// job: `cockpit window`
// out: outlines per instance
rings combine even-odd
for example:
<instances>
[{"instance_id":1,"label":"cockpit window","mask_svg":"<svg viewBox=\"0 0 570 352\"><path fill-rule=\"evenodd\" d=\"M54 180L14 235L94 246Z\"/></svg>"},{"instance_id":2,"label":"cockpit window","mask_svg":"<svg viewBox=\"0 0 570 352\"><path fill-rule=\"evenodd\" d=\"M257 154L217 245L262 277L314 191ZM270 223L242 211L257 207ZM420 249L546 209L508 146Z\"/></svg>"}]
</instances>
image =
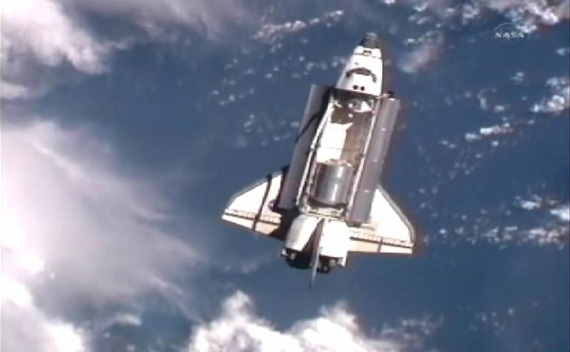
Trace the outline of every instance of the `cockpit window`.
<instances>
[{"instance_id":1,"label":"cockpit window","mask_svg":"<svg viewBox=\"0 0 570 352\"><path fill-rule=\"evenodd\" d=\"M350 70L346 72L346 76L347 78L351 76L353 74L360 74L366 76L371 76L374 83L375 81L376 83L377 79L376 75L369 70L363 67L359 67Z\"/></svg>"}]
</instances>

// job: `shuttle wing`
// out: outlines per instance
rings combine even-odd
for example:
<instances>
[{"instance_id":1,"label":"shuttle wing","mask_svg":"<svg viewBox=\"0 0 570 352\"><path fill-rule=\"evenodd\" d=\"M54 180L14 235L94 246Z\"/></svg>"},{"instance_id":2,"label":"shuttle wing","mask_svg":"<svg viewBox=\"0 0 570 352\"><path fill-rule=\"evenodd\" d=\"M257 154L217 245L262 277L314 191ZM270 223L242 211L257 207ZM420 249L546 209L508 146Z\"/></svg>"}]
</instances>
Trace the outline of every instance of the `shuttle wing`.
<instances>
[{"instance_id":1,"label":"shuttle wing","mask_svg":"<svg viewBox=\"0 0 570 352\"><path fill-rule=\"evenodd\" d=\"M372 205L370 222L358 228L351 226L351 251L356 252L398 254L409 255L413 254L416 237L413 227L406 217L396 204L382 187L376 189Z\"/></svg>"},{"instance_id":2,"label":"shuttle wing","mask_svg":"<svg viewBox=\"0 0 570 352\"><path fill-rule=\"evenodd\" d=\"M283 176L283 170L267 176L234 195L230 200L225 208L222 216L222 220L244 227L255 232L282 240L283 235L280 227L282 220L282 215L272 210L276 199L282 186Z\"/></svg>"}]
</instances>

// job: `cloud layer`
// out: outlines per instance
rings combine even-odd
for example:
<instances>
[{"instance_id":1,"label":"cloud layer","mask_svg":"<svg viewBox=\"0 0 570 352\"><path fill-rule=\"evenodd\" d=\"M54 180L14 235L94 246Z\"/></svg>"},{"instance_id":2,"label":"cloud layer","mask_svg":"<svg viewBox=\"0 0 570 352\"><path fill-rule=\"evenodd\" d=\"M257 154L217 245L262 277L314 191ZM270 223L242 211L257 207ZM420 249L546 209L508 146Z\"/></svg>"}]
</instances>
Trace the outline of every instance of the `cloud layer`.
<instances>
[{"instance_id":1,"label":"cloud layer","mask_svg":"<svg viewBox=\"0 0 570 352\"><path fill-rule=\"evenodd\" d=\"M250 22L249 12L245 11L240 1L226 1L214 3L207 1L138 1L130 0L118 2L114 1L32 0L3 2L2 31L3 54L2 59L2 99L27 99L42 95L55 84L64 82L76 73L91 75L104 73L111 55L118 50L123 50L142 40L162 41L168 39L168 28L179 28L180 32L191 30L201 32L210 38L217 38L228 33L228 28ZM118 34L103 34L100 28L94 28L87 19L93 16L100 16L119 19L127 26L132 26L134 30ZM54 68L58 74L54 75Z\"/></svg>"},{"instance_id":2,"label":"cloud layer","mask_svg":"<svg viewBox=\"0 0 570 352\"><path fill-rule=\"evenodd\" d=\"M3 2L3 21L2 40L3 44L2 67L2 80L3 84L2 97L9 99L34 97L45 92L49 85L50 75L47 71L63 64L67 64L77 71L87 74L94 74L102 72L104 68L104 62L111 49L110 43L106 43L98 40L87 30L67 14L60 2L48 0L24 0L18 1Z\"/></svg>"},{"instance_id":3,"label":"cloud layer","mask_svg":"<svg viewBox=\"0 0 570 352\"><path fill-rule=\"evenodd\" d=\"M87 350L84 342L85 338L80 330L76 329L72 324L67 323L50 318L36 306L30 294L24 286L8 279L3 279L2 286L2 348L6 351L35 351L58 352L83 352Z\"/></svg>"},{"instance_id":4,"label":"cloud layer","mask_svg":"<svg viewBox=\"0 0 570 352\"><path fill-rule=\"evenodd\" d=\"M269 322L256 315L254 311L254 303L251 298L239 290L224 302L220 316L208 323L197 327L192 336L189 344L188 351L196 352L207 351L211 352L224 351L265 351L269 352L284 351L290 352L303 351L318 351L329 352L338 351L387 352L412 351L421 347L426 334L431 334L437 325L426 320L417 320L404 322L399 328L386 328L374 336L367 335L358 323L355 315L348 310L344 304L340 303L334 306L322 308L318 317L299 321L286 331L279 331Z\"/></svg>"},{"instance_id":5,"label":"cloud layer","mask_svg":"<svg viewBox=\"0 0 570 352\"><path fill-rule=\"evenodd\" d=\"M85 129L68 130L49 122L38 122L23 126L12 126L3 131L2 228L2 245L5 253L3 273L7 280L10 294L2 299L8 305L4 319L4 338L15 343L30 342L29 350L54 351L41 343L46 339L21 337L22 331L34 330L41 334L47 331L61 332L71 336L72 326L66 325L64 315L82 307L96 307L115 302L134 302L138 298L153 293L183 301L187 294L178 287L177 280L188 275L188 270L200 259L195 251L164 226L175 224L178 220L168 213L168 208L158 189L144 182L122 174L114 160L112 148L101 142ZM49 306L35 306L36 297ZM50 311L61 312L62 316L50 316ZM62 348L54 350L68 351Z\"/></svg>"}]
</instances>

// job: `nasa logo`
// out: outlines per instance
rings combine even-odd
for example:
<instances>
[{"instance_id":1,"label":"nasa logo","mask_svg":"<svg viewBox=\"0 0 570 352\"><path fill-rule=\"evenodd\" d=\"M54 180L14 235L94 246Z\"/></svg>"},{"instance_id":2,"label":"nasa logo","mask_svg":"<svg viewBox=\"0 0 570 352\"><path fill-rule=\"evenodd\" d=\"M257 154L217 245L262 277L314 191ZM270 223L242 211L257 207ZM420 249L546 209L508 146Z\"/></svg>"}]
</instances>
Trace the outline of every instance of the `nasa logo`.
<instances>
[{"instance_id":1,"label":"nasa logo","mask_svg":"<svg viewBox=\"0 0 570 352\"><path fill-rule=\"evenodd\" d=\"M526 39L526 34L521 31L515 24L509 22L507 23L503 23L497 26L493 29L492 36L495 41L504 46L514 46L519 44Z\"/></svg>"}]
</instances>

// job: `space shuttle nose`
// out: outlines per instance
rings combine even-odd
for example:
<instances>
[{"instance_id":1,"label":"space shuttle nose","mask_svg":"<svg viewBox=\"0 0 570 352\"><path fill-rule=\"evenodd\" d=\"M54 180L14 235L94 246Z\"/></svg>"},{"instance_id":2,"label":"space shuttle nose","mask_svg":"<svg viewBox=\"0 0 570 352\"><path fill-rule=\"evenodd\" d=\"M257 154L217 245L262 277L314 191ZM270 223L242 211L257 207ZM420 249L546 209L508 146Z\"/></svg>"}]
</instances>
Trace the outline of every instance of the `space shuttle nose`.
<instances>
[{"instance_id":1,"label":"space shuttle nose","mask_svg":"<svg viewBox=\"0 0 570 352\"><path fill-rule=\"evenodd\" d=\"M358 45L362 46L366 48L375 49L380 48L380 41L378 37L375 33L371 32L369 32L364 36L358 44Z\"/></svg>"}]
</instances>

